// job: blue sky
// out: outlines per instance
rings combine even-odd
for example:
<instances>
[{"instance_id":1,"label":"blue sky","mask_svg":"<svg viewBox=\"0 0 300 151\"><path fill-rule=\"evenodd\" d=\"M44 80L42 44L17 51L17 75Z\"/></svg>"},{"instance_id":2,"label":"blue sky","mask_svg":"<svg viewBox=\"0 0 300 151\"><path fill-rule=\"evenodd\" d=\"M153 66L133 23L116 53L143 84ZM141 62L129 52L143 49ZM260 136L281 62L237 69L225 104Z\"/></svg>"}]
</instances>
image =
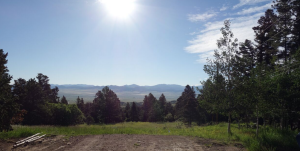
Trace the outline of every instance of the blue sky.
<instances>
[{"instance_id":1,"label":"blue sky","mask_svg":"<svg viewBox=\"0 0 300 151\"><path fill-rule=\"evenodd\" d=\"M51 84L81 84L104 85L124 85L128 84L149 85L163 84L200 85L200 81L208 77L203 70L206 57L210 58L214 49L216 49L216 40L221 37L220 29L225 19L231 19L233 32L240 42L249 39L253 40L253 34L252 27L257 25L257 21L271 5L271 0L214 0L210 1L188 0L134 0L134 10L125 18L113 16L108 10L109 8L100 0L19 0L0 0L0 48L9 53L8 60L8 67L14 79L22 78L27 79L36 77L37 73L42 73L49 76Z\"/></svg>"}]
</instances>

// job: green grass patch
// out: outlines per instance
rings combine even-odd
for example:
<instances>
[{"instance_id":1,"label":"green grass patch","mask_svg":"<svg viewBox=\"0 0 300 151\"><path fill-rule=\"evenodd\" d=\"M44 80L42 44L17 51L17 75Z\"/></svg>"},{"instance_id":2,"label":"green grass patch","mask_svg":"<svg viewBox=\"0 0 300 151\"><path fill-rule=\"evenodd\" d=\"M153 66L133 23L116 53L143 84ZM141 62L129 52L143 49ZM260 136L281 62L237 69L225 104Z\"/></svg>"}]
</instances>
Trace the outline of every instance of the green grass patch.
<instances>
[{"instance_id":1,"label":"green grass patch","mask_svg":"<svg viewBox=\"0 0 300 151\"><path fill-rule=\"evenodd\" d=\"M238 129L236 124L232 124L231 128L232 134L230 135L227 134L227 123L221 123L217 125L205 126L197 126L187 127L180 122L164 123L133 122L122 123L105 125L91 125L63 126L13 126L14 130L7 132L0 132L0 139L5 140L5 139L14 138L26 137L41 132L45 134L52 135L65 135L66 137L82 135L90 135L113 134L135 134L158 135L176 135L198 137L211 139L218 140L226 144L241 143L247 148L251 151L264 150L262 151L275 150L291 150L298 149L297 143L295 139L297 132L289 131L288 130L284 131L268 127L260 129L259 134L259 139L255 139L255 129Z\"/></svg>"}]
</instances>

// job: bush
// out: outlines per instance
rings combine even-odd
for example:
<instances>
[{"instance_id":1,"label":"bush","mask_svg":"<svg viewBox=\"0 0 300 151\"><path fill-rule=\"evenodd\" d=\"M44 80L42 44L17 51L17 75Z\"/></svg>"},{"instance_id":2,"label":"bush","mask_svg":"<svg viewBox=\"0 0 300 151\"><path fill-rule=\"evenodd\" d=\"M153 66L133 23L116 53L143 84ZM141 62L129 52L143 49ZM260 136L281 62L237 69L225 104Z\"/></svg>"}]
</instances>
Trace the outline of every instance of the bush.
<instances>
[{"instance_id":1,"label":"bush","mask_svg":"<svg viewBox=\"0 0 300 151\"><path fill-rule=\"evenodd\" d=\"M90 116L88 116L87 115L86 120L87 125L89 125L95 123L94 118Z\"/></svg>"},{"instance_id":2,"label":"bush","mask_svg":"<svg viewBox=\"0 0 300 151\"><path fill-rule=\"evenodd\" d=\"M58 103L59 104L50 103L49 105L51 109L52 117L52 124L56 125L60 125L64 126L80 124L83 123L84 117L83 113L81 112L77 106L78 105L71 104L73 105L69 105Z\"/></svg>"},{"instance_id":3,"label":"bush","mask_svg":"<svg viewBox=\"0 0 300 151\"><path fill-rule=\"evenodd\" d=\"M71 111L71 114L70 125L81 124L83 124L85 119L85 116L84 115L81 111L77 106L76 104L70 104L72 105L67 105Z\"/></svg>"},{"instance_id":4,"label":"bush","mask_svg":"<svg viewBox=\"0 0 300 151\"><path fill-rule=\"evenodd\" d=\"M175 120L171 113L168 113L165 117L165 121L172 122Z\"/></svg>"}]
</instances>

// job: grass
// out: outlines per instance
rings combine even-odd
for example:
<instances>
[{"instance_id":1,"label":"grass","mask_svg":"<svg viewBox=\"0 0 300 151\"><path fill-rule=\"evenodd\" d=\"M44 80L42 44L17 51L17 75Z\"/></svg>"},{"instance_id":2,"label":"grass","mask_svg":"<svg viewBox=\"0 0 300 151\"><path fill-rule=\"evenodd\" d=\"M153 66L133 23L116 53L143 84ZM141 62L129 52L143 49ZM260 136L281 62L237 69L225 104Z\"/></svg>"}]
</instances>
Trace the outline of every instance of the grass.
<instances>
[{"instance_id":1,"label":"grass","mask_svg":"<svg viewBox=\"0 0 300 151\"><path fill-rule=\"evenodd\" d=\"M295 137L297 133L292 131L283 131L276 129L268 127L260 129L259 139L255 139L255 129L243 129L239 130L236 124L232 124L231 130L233 134L229 135L227 133L227 123L221 123L217 125L205 126L194 126L187 128L183 124L179 122L167 123L159 123L137 122L128 122L126 123L122 123L106 125L81 125L64 127L62 126L13 126L14 130L7 132L0 132L0 139L5 140L5 139L14 138L26 137L37 133L42 132L49 135L64 135L68 137L70 136L85 135L117 134L135 134L158 135L176 135L198 137L211 139L218 140L226 144L231 144L240 143L242 144L251 151L254 150L272 151L273 150L294 150L298 149L297 143Z\"/></svg>"}]
</instances>

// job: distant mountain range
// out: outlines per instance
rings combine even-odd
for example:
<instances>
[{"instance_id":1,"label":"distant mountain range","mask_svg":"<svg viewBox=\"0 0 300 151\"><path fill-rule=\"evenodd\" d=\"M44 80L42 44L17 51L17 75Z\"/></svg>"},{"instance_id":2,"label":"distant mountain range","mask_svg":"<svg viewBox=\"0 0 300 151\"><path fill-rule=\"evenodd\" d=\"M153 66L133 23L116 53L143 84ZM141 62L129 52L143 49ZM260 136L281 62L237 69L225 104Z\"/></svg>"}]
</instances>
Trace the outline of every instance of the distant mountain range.
<instances>
[{"instance_id":1,"label":"distant mountain range","mask_svg":"<svg viewBox=\"0 0 300 151\"><path fill-rule=\"evenodd\" d=\"M144 96L149 94L150 93L151 93L158 99L162 93L166 96L167 101L171 101L176 100L180 96L183 91L185 87L185 86L178 85L174 84L160 84L152 86L141 86L134 84L130 85L126 85L122 86L111 85L107 86L116 93L119 98L122 102L142 102L144 98ZM86 102L91 102L94 98L95 95L98 90L102 90L103 86L99 86L80 84L67 84L63 85L51 84L51 86L53 89L56 85L59 89L59 97L65 96L70 103L74 103L77 97L83 98ZM196 88L195 91L197 93ZM200 87L202 86L197 86Z\"/></svg>"}]
</instances>

